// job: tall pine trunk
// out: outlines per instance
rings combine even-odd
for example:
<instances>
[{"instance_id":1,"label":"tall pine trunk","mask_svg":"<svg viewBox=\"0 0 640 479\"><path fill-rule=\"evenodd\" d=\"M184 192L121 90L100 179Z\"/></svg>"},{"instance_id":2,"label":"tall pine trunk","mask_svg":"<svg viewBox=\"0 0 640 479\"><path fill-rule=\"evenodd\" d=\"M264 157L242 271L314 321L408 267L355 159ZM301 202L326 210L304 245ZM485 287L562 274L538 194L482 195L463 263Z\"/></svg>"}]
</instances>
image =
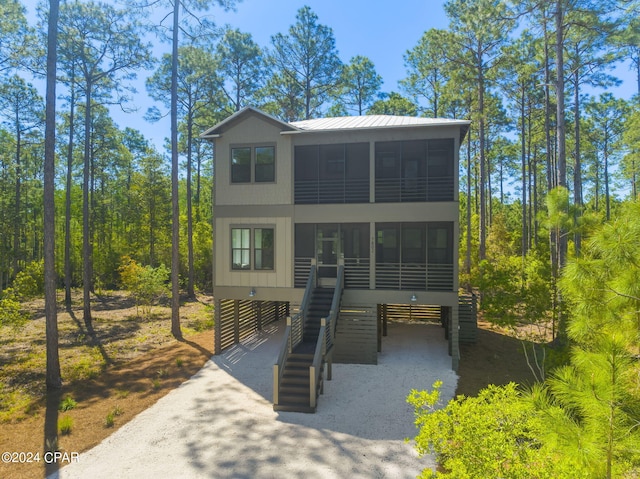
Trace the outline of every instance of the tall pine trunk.
<instances>
[{"instance_id":1,"label":"tall pine trunk","mask_svg":"<svg viewBox=\"0 0 640 479\"><path fill-rule=\"evenodd\" d=\"M91 125L91 95L92 83L88 79L86 83L85 104L85 128L84 151L83 178L83 317L85 326L88 334L93 335L94 333L92 322L90 299L91 288L92 284L91 250L90 212L89 197L90 163L91 152L90 149Z\"/></svg>"},{"instance_id":2,"label":"tall pine trunk","mask_svg":"<svg viewBox=\"0 0 640 479\"><path fill-rule=\"evenodd\" d=\"M521 183L522 191L522 207L521 211L522 217L522 239L521 244L522 252L522 258L526 257L528 248L528 234L527 201L527 169L526 152L525 103L525 86L523 85L521 90L520 109L521 116L520 120L521 128L521 171L522 179Z\"/></svg>"},{"instance_id":3,"label":"tall pine trunk","mask_svg":"<svg viewBox=\"0 0 640 479\"><path fill-rule=\"evenodd\" d=\"M174 4L173 19L171 90L171 178L172 204L172 242L171 289L172 293L171 304L171 333L177 339L182 339L180 320L179 273L180 269L179 264L180 260L179 251L179 217L178 178L178 125L177 117L178 113L177 102L178 45L179 29L179 18L180 0L176 0Z\"/></svg>"},{"instance_id":4,"label":"tall pine trunk","mask_svg":"<svg viewBox=\"0 0 640 479\"><path fill-rule=\"evenodd\" d=\"M57 35L58 13L59 5L58 0L50 0L50 7L48 23L46 93L45 134L44 183L44 257L46 340L46 384L48 389L58 389L62 387L62 382L59 362L56 287L55 256L55 128L56 113L55 108L56 93ZM45 444L49 440L53 442L53 438L45 437Z\"/></svg>"},{"instance_id":5,"label":"tall pine trunk","mask_svg":"<svg viewBox=\"0 0 640 479\"><path fill-rule=\"evenodd\" d=\"M13 272L14 278L20 268L21 250L20 246L21 228L22 221L21 220L21 178L22 174L21 161L21 132L19 118L19 111L16 106L15 116L16 115L15 123L16 131L16 150L15 155L16 171L15 188L14 192L15 198L14 221L14 230L13 247L14 251L13 266Z\"/></svg>"},{"instance_id":6,"label":"tall pine trunk","mask_svg":"<svg viewBox=\"0 0 640 479\"><path fill-rule=\"evenodd\" d=\"M574 130L575 140L574 159L574 222L578 225L582 211L582 176L581 153L580 120L580 101L579 72L577 68L574 74ZM574 236L574 245L576 258L580 256L581 246L581 235L580 231L577 227Z\"/></svg>"},{"instance_id":7,"label":"tall pine trunk","mask_svg":"<svg viewBox=\"0 0 640 479\"><path fill-rule=\"evenodd\" d=\"M566 155L566 131L565 108L564 53L564 18L562 0L556 0L556 7L555 17L556 29L556 87L557 153L558 186L566 188L567 184ZM558 233L558 259L559 267L563 268L566 263L567 253L567 232L562 228Z\"/></svg>"},{"instance_id":8,"label":"tall pine trunk","mask_svg":"<svg viewBox=\"0 0 640 479\"><path fill-rule=\"evenodd\" d=\"M486 193L487 179L485 151L485 129L484 106L484 74L481 64L478 68L478 97L479 131L480 167L480 201L479 236L479 261L486 259L486 239L487 217L487 195Z\"/></svg>"},{"instance_id":9,"label":"tall pine trunk","mask_svg":"<svg viewBox=\"0 0 640 479\"><path fill-rule=\"evenodd\" d=\"M195 299L194 278L194 262L193 239L193 225L192 202L192 145L193 115L190 110L187 122L187 166L186 189L187 221L188 264L188 275L187 294L189 298Z\"/></svg>"},{"instance_id":10,"label":"tall pine trunk","mask_svg":"<svg viewBox=\"0 0 640 479\"><path fill-rule=\"evenodd\" d=\"M73 154L75 126L74 114L75 110L75 82L72 71L69 122L69 139L67 153L66 195L65 198L65 234L64 257L65 297L65 306L69 311L72 305L71 290L72 277L71 262L71 215L72 183Z\"/></svg>"}]
</instances>

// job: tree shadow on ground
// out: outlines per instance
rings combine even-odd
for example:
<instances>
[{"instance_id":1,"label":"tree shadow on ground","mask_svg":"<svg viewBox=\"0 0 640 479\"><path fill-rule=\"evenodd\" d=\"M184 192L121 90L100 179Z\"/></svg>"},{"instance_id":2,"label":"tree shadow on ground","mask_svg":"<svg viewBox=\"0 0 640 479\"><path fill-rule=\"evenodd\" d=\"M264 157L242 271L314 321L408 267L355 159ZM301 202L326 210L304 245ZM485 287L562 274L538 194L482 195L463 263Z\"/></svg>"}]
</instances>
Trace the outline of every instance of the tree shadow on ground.
<instances>
[{"instance_id":1,"label":"tree shadow on ground","mask_svg":"<svg viewBox=\"0 0 640 479\"><path fill-rule=\"evenodd\" d=\"M385 341L378 365L334 365L333 380L325 382L325 394L320 396L317 412L313 414L274 412L272 404L273 374L272 369L283 338L283 322L278 322L258 332L213 359L193 380L203 382L191 396L188 415L177 412L169 421L176 426L177 439L189 460L188 464L201 475L212 474L216 477L252 478L281 473L294 478L351 477L415 477L423 468L434 466L430 458L418 459L404 440L415 435L413 411L404 400L412 387L429 386L438 378L449 384L449 395L453 394L455 375L450 369L451 362L440 326L416 325L390 326L389 341ZM448 369L450 376L437 378L436 373ZM193 418L193 422L181 423L181 417Z\"/></svg>"},{"instance_id":2,"label":"tree shadow on ground","mask_svg":"<svg viewBox=\"0 0 640 479\"><path fill-rule=\"evenodd\" d=\"M62 389L48 389L46 395L45 415L44 426L43 448L45 454L58 451L59 450L58 437L58 423L59 409L62 398ZM58 471L59 467L59 463L55 461L44 460L44 478ZM45 460L51 456L43 457Z\"/></svg>"},{"instance_id":3,"label":"tree shadow on ground","mask_svg":"<svg viewBox=\"0 0 640 479\"><path fill-rule=\"evenodd\" d=\"M460 344L461 356L458 373L459 377L456 395L476 396L480 390L491 384L503 385L513 382L524 385L529 385L536 381L527 363L526 357L523 351L523 342L517 338L484 328L478 328L476 343Z\"/></svg>"},{"instance_id":4,"label":"tree shadow on ground","mask_svg":"<svg viewBox=\"0 0 640 479\"><path fill-rule=\"evenodd\" d=\"M120 294L118 295L109 295L95 294L96 301L92 305L92 309L96 311L105 311L118 310L132 308L136 306L135 298L129 295Z\"/></svg>"}]
</instances>

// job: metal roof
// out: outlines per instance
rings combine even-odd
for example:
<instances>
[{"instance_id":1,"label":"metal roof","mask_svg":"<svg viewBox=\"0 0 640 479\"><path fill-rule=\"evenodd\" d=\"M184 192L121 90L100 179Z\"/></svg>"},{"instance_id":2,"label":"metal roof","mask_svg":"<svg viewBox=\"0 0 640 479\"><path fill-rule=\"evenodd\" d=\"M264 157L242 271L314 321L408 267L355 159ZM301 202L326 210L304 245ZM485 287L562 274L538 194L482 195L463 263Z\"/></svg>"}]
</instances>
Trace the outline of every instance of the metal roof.
<instances>
[{"instance_id":1,"label":"metal roof","mask_svg":"<svg viewBox=\"0 0 640 479\"><path fill-rule=\"evenodd\" d=\"M461 139L465 136L470 124L470 120L412 117L404 116L382 115L350 116L313 119L287 123L252 107L245 107L217 124L200 135L201 138L214 139L220 137L224 131L241 119L248 115L258 115L273 123L281 128L281 134L293 134L309 132L323 132L371 129L440 126L460 126Z\"/></svg>"},{"instance_id":2,"label":"metal roof","mask_svg":"<svg viewBox=\"0 0 640 479\"><path fill-rule=\"evenodd\" d=\"M212 139L219 138L224 131L240 119L252 114L260 116L277 125L285 131L295 128L290 124L278 119L275 117L255 108L248 106L236 112L199 135L201 138Z\"/></svg>"},{"instance_id":3,"label":"metal roof","mask_svg":"<svg viewBox=\"0 0 640 479\"><path fill-rule=\"evenodd\" d=\"M292 122L289 124L299 130L306 131L323 131L357 129L391 128L404 127L427 126L467 126L471 123L467 120L457 120L438 118L429 118L383 115L369 115L365 116L352 116L314 119ZM290 133L296 133L296 131L291 131Z\"/></svg>"}]
</instances>

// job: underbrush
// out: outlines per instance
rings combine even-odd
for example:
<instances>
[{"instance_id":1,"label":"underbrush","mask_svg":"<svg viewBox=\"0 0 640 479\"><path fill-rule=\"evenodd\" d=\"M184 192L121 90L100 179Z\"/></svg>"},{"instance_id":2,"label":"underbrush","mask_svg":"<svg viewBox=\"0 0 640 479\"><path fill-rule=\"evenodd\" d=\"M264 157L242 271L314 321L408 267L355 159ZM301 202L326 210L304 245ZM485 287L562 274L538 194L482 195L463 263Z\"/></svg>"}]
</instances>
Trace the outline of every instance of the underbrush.
<instances>
[{"instance_id":1,"label":"underbrush","mask_svg":"<svg viewBox=\"0 0 640 479\"><path fill-rule=\"evenodd\" d=\"M111 365L122 364L142 354L174 342L171 332L170 309L166 306L154 306L153 314L141 317L135 314L135 306L128 293L116 291L103 292L93 306L99 314L94 317L95 336L88 335L82 321L82 301L76 301L81 292L76 292L72 312L63 311L61 304L58 315L59 350L61 373L64 384L86 381L97 378ZM43 316L43 300L39 298L20 305L27 318L22 324L0 325L0 335L2 347L0 354L0 423L19 421L29 416L44 397L46 392L46 347L45 320ZM205 302L188 302L181 310L181 320L184 334L188 335L213 329L213 311Z\"/></svg>"}]
</instances>

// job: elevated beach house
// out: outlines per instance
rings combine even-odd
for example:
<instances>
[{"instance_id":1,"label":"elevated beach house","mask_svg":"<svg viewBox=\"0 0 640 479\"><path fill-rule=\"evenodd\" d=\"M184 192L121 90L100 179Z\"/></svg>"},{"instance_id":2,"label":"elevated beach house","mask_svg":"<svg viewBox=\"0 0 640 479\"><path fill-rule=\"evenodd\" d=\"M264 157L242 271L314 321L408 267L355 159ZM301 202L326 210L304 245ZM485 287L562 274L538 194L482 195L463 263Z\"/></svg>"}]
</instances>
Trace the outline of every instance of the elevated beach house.
<instances>
[{"instance_id":1,"label":"elevated beach house","mask_svg":"<svg viewBox=\"0 0 640 479\"><path fill-rule=\"evenodd\" d=\"M457 369L459 357L458 239L459 235L458 174L458 149L469 127L469 121L378 115L316 119L287 123L253 108L244 108L200 135L215 144L214 226L215 353L219 353L269 322L288 317L282 351L274 361L274 409L315 411L317 395L322 389L323 370L330 379L332 362L376 363L388 316L401 311L435 311L447 334L453 369Z\"/></svg>"}]
</instances>

